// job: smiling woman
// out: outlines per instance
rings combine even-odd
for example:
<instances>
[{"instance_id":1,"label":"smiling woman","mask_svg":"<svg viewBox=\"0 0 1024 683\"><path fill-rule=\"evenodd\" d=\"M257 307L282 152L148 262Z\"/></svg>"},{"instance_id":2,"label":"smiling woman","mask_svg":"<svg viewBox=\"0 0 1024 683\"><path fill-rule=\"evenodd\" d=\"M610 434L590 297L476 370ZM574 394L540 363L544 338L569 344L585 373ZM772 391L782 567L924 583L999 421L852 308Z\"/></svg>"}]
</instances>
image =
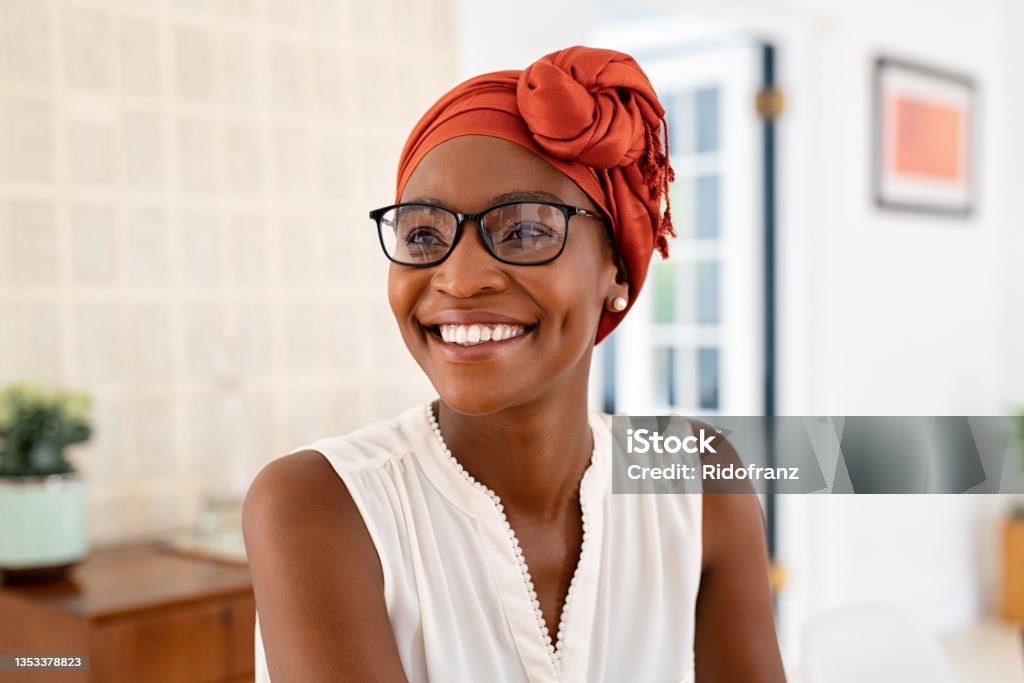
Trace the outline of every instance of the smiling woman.
<instances>
[{"instance_id":1,"label":"smiling woman","mask_svg":"<svg viewBox=\"0 0 1024 683\"><path fill-rule=\"evenodd\" d=\"M257 606L257 681L312 681L782 681L772 618L760 508L753 496L611 495L610 416L587 411L587 386L593 348L617 325L639 292L654 250L666 255L672 220L665 202L672 170L662 146L664 110L636 61L619 52L577 46L545 56L523 71L501 71L472 78L443 96L419 121L402 151L395 203L370 212L390 266L387 295L404 343L437 391L438 399L347 435L322 439L268 464L253 482L244 506L244 528Z\"/></svg>"}]
</instances>

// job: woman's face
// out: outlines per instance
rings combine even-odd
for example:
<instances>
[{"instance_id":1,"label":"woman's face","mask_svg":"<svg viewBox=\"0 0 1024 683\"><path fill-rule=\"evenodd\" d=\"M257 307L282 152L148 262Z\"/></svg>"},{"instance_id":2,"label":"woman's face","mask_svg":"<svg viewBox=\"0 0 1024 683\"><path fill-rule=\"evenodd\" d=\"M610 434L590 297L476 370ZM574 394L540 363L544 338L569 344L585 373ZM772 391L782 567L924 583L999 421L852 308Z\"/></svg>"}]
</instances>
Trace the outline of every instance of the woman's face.
<instances>
[{"instance_id":1,"label":"woman's face","mask_svg":"<svg viewBox=\"0 0 1024 683\"><path fill-rule=\"evenodd\" d=\"M575 215L571 220L564 252L552 262L537 267L503 264L488 253L472 220L464 224L462 235L451 254L438 266L419 268L391 264L388 284L389 300L405 343L445 403L459 413L474 415L489 414L533 401L559 391L578 392L585 397L590 357L601 311L613 297L627 295L626 285L617 283L612 251L604 245L603 226L598 219ZM400 201L430 201L461 213L477 213L499 202L501 194L527 192L544 193L549 200L600 212L575 182L533 153L507 140L470 134L443 142L425 154L405 186ZM467 346L441 338L440 325L453 325L444 332L469 336L463 342L495 333L505 336L521 327L522 334L498 341L487 341Z\"/></svg>"}]
</instances>

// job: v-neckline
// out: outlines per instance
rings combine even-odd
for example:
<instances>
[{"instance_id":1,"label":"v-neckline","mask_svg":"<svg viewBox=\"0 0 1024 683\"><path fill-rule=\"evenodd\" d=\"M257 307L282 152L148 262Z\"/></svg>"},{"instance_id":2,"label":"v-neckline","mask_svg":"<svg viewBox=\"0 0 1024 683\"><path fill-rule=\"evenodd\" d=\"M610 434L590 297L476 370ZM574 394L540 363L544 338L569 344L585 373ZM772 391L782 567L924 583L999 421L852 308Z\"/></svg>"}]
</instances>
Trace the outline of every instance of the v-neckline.
<instances>
[{"instance_id":1,"label":"v-neckline","mask_svg":"<svg viewBox=\"0 0 1024 683\"><path fill-rule=\"evenodd\" d=\"M580 481L579 494L583 527L583 543L559 616L555 640L551 639L519 541L505 515L501 501L493 491L472 477L453 456L445 443L434 415L432 402L427 402L423 416L430 432L432 470L442 481L442 492L470 514L477 518L501 601L521 658L532 682L558 682L572 680L574 672L584 672L589 630L593 620L596 590L603 544L604 510L603 497L608 485L607 460L607 434L599 414L591 413L589 419L593 441L591 460Z\"/></svg>"}]
</instances>

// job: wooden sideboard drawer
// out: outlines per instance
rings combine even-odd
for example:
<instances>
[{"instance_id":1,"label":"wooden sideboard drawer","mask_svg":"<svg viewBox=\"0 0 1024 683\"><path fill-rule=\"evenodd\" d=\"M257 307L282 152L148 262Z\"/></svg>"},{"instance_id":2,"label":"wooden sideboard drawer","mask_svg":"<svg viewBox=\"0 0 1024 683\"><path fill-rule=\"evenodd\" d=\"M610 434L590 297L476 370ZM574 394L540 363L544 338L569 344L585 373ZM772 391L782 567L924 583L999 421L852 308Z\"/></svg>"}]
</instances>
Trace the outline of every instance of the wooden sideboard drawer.
<instances>
[{"instance_id":1,"label":"wooden sideboard drawer","mask_svg":"<svg viewBox=\"0 0 1024 683\"><path fill-rule=\"evenodd\" d=\"M164 682L214 683L253 672L253 649L250 642L253 637L254 619L247 615L256 613L252 597L227 602L204 604L147 617L116 620L97 630L91 652L96 679L109 683Z\"/></svg>"},{"instance_id":2,"label":"wooden sideboard drawer","mask_svg":"<svg viewBox=\"0 0 1024 683\"><path fill-rule=\"evenodd\" d=\"M89 671L0 672L0 682L113 683L250 683L254 677L254 650L255 606L247 567L175 555L150 542L94 549L86 561L74 569L69 580L44 584L0 587L0 652L24 654L89 654Z\"/></svg>"}]
</instances>

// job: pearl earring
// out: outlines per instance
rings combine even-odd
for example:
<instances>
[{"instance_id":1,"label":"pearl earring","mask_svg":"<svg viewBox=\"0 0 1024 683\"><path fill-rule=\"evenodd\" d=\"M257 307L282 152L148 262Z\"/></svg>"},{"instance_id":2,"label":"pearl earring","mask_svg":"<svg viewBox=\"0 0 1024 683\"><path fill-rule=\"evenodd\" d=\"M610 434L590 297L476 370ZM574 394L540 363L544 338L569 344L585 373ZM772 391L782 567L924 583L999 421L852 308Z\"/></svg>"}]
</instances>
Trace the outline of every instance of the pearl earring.
<instances>
[{"instance_id":1,"label":"pearl earring","mask_svg":"<svg viewBox=\"0 0 1024 683\"><path fill-rule=\"evenodd\" d=\"M613 299L611 306L612 310L616 312L620 312L624 310L627 306L627 299L620 296Z\"/></svg>"}]
</instances>

